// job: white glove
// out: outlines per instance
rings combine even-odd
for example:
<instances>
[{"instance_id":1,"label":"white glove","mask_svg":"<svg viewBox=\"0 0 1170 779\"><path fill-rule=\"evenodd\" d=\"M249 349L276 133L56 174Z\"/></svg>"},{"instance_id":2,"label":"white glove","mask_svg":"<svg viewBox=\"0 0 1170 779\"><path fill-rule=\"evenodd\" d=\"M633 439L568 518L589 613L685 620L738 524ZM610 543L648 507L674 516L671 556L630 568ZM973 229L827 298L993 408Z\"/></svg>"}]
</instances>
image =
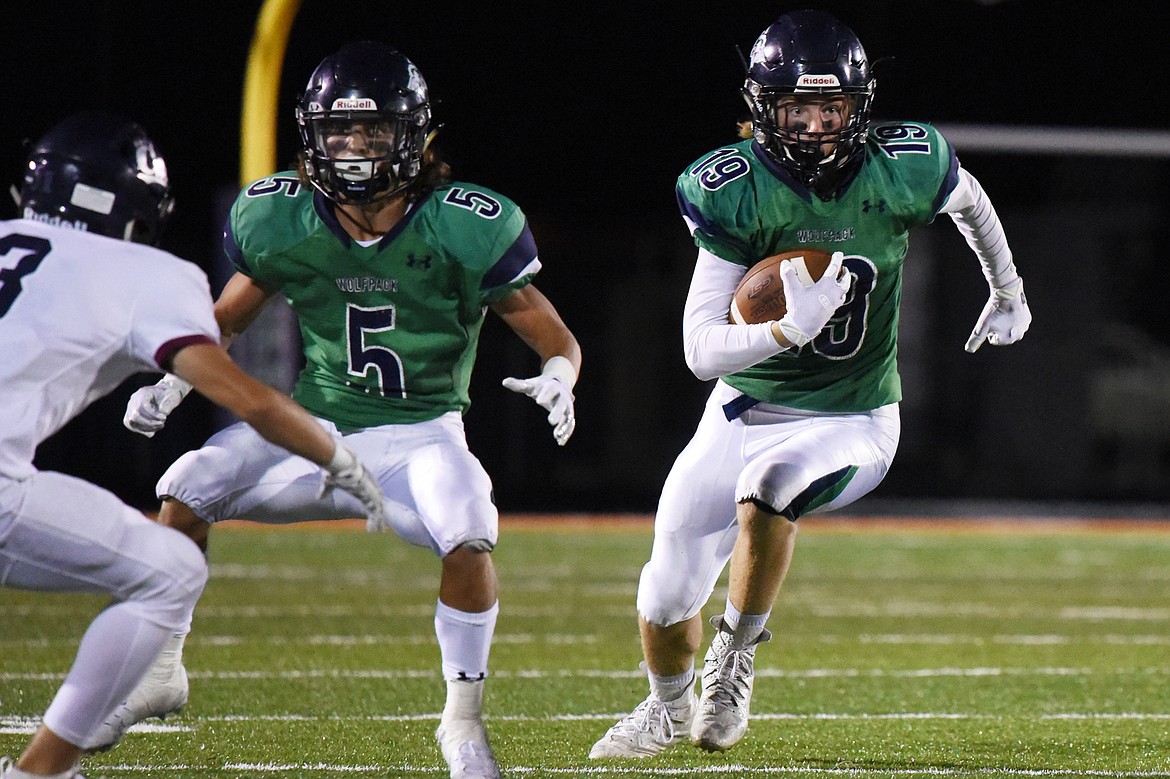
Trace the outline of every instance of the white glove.
<instances>
[{"instance_id":1,"label":"white glove","mask_svg":"<svg viewBox=\"0 0 1170 779\"><path fill-rule=\"evenodd\" d=\"M786 313L779 321L779 328L787 339L797 347L802 347L820 333L834 313L846 300L852 281L852 273L841 273L844 256L842 252L834 252L828 266L819 280L807 286L799 280L797 270L791 261L786 260L780 264L780 273L786 304Z\"/></svg>"},{"instance_id":2,"label":"white glove","mask_svg":"<svg viewBox=\"0 0 1170 779\"><path fill-rule=\"evenodd\" d=\"M1032 318L1023 289L1022 279L1017 277L1014 281L1001 288L992 290L989 298L965 346L966 352L973 353L986 341L994 346L1011 344L1021 339L1029 328Z\"/></svg>"},{"instance_id":3,"label":"white glove","mask_svg":"<svg viewBox=\"0 0 1170 779\"><path fill-rule=\"evenodd\" d=\"M385 515L384 504L384 494L378 482L363 465L352 451L341 442L337 442L335 452L329 463L323 466L326 474L322 488L322 494L332 487L340 488L359 500L365 508L367 519L367 532L378 532L392 528Z\"/></svg>"},{"instance_id":4,"label":"white glove","mask_svg":"<svg viewBox=\"0 0 1170 779\"><path fill-rule=\"evenodd\" d=\"M174 374L167 374L154 385L140 388L129 399L123 421L125 428L149 438L163 428L169 415L180 403L192 389L192 385Z\"/></svg>"},{"instance_id":5,"label":"white glove","mask_svg":"<svg viewBox=\"0 0 1170 779\"><path fill-rule=\"evenodd\" d=\"M507 378L503 379L503 386L512 391L522 393L532 398L541 406L549 411L548 421L553 427L553 435L558 445L564 446L575 429L574 398L572 390L576 380L576 372L568 358L559 355L551 358L546 362L540 375L529 379Z\"/></svg>"}]
</instances>

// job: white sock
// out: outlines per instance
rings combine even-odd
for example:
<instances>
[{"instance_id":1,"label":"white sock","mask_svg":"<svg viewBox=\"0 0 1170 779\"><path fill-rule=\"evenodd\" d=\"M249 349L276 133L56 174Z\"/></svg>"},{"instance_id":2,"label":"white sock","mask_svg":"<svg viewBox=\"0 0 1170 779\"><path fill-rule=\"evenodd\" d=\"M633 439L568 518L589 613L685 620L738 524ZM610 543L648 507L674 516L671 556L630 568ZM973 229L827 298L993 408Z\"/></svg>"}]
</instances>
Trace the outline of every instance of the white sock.
<instances>
[{"instance_id":1,"label":"white sock","mask_svg":"<svg viewBox=\"0 0 1170 779\"><path fill-rule=\"evenodd\" d=\"M668 676L660 676L653 673L648 673L650 689L655 697L664 702L669 702L677 700L683 697L687 691L693 687L695 676L693 661L691 665L683 674Z\"/></svg>"},{"instance_id":2,"label":"white sock","mask_svg":"<svg viewBox=\"0 0 1170 779\"><path fill-rule=\"evenodd\" d=\"M186 633L175 633L168 638L163 648L151 669L151 673L156 673L165 678L169 678L175 667L181 664L186 635Z\"/></svg>"},{"instance_id":3,"label":"white sock","mask_svg":"<svg viewBox=\"0 0 1170 779\"><path fill-rule=\"evenodd\" d=\"M88 746L87 740L112 710L127 697L149 670L172 631L143 618L137 605L129 600L109 606L94 619L81 640L73 665L44 715L43 723L64 740L79 746Z\"/></svg>"},{"instance_id":4,"label":"white sock","mask_svg":"<svg viewBox=\"0 0 1170 779\"><path fill-rule=\"evenodd\" d=\"M724 624L732 634L731 645L737 648L742 648L752 645L762 634L771 611L761 614L743 614L736 609L728 598L725 605L725 611L723 617Z\"/></svg>"},{"instance_id":5,"label":"white sock","mask_svg":"<svg viewBox=\"0 0 1170 779\"><path fill-rule=\"evenodd\" d=\"M484 681L446 680L447 695L442 717L442 722L449 722L453 720L477 720L482 719L482 704Z\"/></svg>"},{"instance_id":6,"label":"white sock","mask_svg":"<svg viewBox=\"0 0 1170 779\"><path fill-rule=\"evenodd\" d=\"M436 608L435 627L441 654L443 677L448 680L476 681L486 679L491 642L499 610L498 602L485 612L466 612L451 608L439 601Z\"/></svg>"}]
</instances>

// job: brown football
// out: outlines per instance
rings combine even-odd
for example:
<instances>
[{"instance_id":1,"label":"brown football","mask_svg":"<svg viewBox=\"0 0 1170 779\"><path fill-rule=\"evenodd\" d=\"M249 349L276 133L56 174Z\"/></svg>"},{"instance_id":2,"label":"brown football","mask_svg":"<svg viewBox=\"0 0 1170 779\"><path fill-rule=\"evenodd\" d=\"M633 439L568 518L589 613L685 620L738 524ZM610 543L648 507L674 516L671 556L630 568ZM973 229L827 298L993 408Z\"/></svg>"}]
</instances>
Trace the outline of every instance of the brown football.
<instances>
[{"instance_id":1,"label":"brown football","mask_svg":"<svg viewBox=\"0 0 1170 779\"><path fill-rule=\"evenodd\" d=\"M831 254L823 250L808 247L801 249L787 251L765 258L749 269L735 290L729 312L729 321L735 324L752 324L781 319L786 312L785 302L779 267L784 260L791 260L796 266L801 280L806 286L820 279L831 260Z\"/></svg>"}]
</instances>

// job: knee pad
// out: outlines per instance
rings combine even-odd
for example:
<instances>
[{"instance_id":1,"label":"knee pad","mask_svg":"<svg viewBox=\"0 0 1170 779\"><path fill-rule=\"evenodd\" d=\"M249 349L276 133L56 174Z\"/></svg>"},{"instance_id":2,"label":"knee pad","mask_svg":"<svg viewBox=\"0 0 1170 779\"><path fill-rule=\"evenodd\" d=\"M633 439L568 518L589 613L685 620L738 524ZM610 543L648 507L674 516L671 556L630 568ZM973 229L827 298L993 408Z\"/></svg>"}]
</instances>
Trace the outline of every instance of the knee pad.
<instances>
[{"instance_id":1,"label":"knee pad","mask_svg":"<svg viewBox=\"0 0 1170 779\"><path fill-rule=\"evenodd\" d=\"M207 561L201 551L187 539L176 531L167 530L165 552L151 561L151 566L130 593L125 593L125 600L133 601L138 605L140 612L157 624L174 629L178 629L189 623L194 607L204 588L209 576Z\"/></svg>"},{"instance_id":2,"label":"knee pad","mask_svg":"<svg viewBox=\"0 0 1170 779\"><path fill-rule=\"evenodd\" d=\"M492 553L495 543L486 539L473 539L462 543L455 549L465 548L472 552L481 553Z\"/></svg>"},{"instance_id":3,"label":"knee pad","mask_svg":"<svg viewBox=\"0 0 1170 779\"><path fill-rule=\"evenodd\" d=\"M669 570L667 566L655 566L653 559L642 568L636 600L637 613L646 621L657 626L666 627L684 621L697 613L713 589L693 575L683 571Z\"/></svg>"}]
</instances>

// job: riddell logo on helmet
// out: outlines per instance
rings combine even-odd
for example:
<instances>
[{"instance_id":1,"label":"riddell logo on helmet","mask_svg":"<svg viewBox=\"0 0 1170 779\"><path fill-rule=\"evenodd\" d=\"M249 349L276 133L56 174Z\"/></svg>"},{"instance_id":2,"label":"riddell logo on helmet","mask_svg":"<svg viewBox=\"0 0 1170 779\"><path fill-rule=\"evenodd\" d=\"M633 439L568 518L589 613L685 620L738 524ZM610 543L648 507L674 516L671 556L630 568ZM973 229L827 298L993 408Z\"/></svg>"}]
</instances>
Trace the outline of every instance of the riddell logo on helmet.
<instances>
[{"instance_id":1,"label":"riddell logo on helmet","mask_svg":"<svg viewBox=\"0 0 1170 779\"><path fill-rule=\"evenodd\" d=\"M806 75L799 76L797 83L797 87L839 87L840 83L836 75L831 74L823 75Z\"/></svg>"},{"instance_id":2,"label":"riddell logo on helmet","mask_svg":"<svg viewBox=\"0 0 1170 779\"><path fill-rule=\"evenodd\" d=\"M374 100L367 98L339 98L334 101L331 110L335 111L342 110L377 110L377 105Z\"/></svg>"},{"instance_id":3,"label":"riddell logo on helmet","mask_svg":"<svg viewBox=\"0 0 1170 779\"><path fill-rule=\"evenodd\" d=\"M23 218L40 222L50 225L55 226L83 231L88 231L88 224L81 219L73 220L68 219L56 214L52 215L38 212L27 206L23 208Z\"/></svg>"}]
</instances>

